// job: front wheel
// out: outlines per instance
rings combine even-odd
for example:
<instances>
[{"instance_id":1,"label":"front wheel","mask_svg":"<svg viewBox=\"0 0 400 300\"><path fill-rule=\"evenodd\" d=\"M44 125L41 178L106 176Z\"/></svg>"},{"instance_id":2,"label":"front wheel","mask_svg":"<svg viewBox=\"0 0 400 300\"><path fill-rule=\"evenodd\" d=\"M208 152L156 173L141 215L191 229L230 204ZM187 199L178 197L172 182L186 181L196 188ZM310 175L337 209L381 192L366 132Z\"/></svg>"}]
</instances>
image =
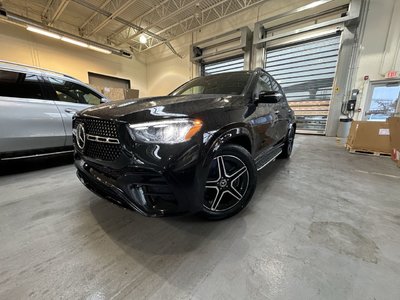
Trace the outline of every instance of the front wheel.
<instances>
[{"instance_id":1,"label":"front wheel","mask_svg":"<svg viewBox=\"0 0 400 300\"><path fill-rule=\"evenodd\" d=\"M256 169L253 159L248 151L241 146L233 145L226 145L219 149L211 162L205 186L205 192L202 215L207 218L217 220L227 218L237 213L245 207L252 197L255 189L257 180Z\"/></svg>"}]
</instances>

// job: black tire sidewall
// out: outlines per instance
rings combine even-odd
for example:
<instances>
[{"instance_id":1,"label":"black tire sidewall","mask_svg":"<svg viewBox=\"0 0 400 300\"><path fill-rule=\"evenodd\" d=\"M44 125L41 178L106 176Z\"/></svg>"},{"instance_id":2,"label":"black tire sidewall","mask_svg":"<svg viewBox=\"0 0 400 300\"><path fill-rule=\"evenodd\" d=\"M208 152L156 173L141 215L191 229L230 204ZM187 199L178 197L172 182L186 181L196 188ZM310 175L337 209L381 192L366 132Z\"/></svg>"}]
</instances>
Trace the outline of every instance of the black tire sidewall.
<instances>
[{"instance_id":1,"label":"black tire sidewall","mask_svg":"<svg viewBox=\"0 0 400 300\"><path fill-rule=\"evenodd\" d=\"M295 129L296 128L292 127L288 130L284 145L282 147L282 152L279 156L278 158L281 158L286 159L290 157L293 151L294 142L295 136ZM289 146L290 142L289 140L290 134L293 134L293 142L291 146L291 150L289 152Z\"/></svg>"},{"instance_id":2,"label":"black tire sidewall","mask_svg":"<svg viewBox=\"0 0 400 300\"><path fill-rule=\"evenodd\" d=\"M237 157L243 161L246 166L248 170L249 178L249 185L245 194L242 199L233 207L228 210L221 212L214 212L209 210L203 206L202 216L208 219L215 220L219 220L223 219L228 218L236 214L244 208L248 204L252 197L254 193L257 183L257 173L255 164L253 159L250 153L244 148L240 146L228 144L220 147L217 151L214 156L215 157L222 155L232 155Z\"/></svg>"}]
</instances>

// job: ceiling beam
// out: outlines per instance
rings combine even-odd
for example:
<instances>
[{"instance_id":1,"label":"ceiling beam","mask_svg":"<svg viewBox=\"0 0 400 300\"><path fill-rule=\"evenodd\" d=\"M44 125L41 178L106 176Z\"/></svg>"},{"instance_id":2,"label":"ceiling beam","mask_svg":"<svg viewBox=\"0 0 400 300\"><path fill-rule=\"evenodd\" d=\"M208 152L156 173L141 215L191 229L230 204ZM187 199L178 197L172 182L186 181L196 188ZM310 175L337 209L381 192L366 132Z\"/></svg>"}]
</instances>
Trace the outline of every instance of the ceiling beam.
<instances>
[{"instance_id":1,"label":"ceiling beam","mask_svg":"<svg viewBox=\"0 0 400 300\"><path fill-rule=\"evenodd\" d=\"M95 27L87 33L84 35L89 36L90 36L96 33L109 23L111 21L117 17L133 4L138 0L129 0L120 6L105 19L99 23L93 26Z\"/></svg>"},{"instance_id":2,"label":"ceiling beam","mask_svg":"<svg viewBox=\"0 0 400 300\"><path fill-rule=\"evenodd\" d=\"M150 29L155 27L159 24L167 20L172 18L186 10L195 6L199 6L203 0L196 0L188 2L183 1L179 4L172 0L173 1L164 1L163 4L158 6L159 10L163 13L157 13L159 18L152 18L150 11L140 17L140 24L144 20L146 16L150 15L150 20L155 20L152 23L148 22L148 25L143 29L135 32L133 35L129 36L116 44L118 46L144 33ZM171 8L173 9L171 12ZM157 11L157 9L154 10Z\"/></svg>"},{"instance_id":3,"label":"ceiling beam","mask_svg":"<svg viewBox=\"0 0 400 300\"><path fill-rule=\"evenodd\" d=\"M99 12L95 11L79 28L81 32L92 20L93 20L93 18L97 16ZM105 0L103 4L100 7L100 9L102 9L106 6L112 1L110 0Z\"/></svg>"},{"instance_id":4,"label":"ceiling beam","mask_svg":"<svg viewBox=\"0 0 400 300\"><path fill-rule=\"evenodd\" d=\"M46 5L43 11L41 17L42 15L42 18L43 20L48 13L48 11L50 7L55 0L48 0Z\"/></svg>"},{"instance_id":5,"label":"ceiling beam","mask_svg":"<svg viewBox=\"0 0 400 300\"><path fill-rule=\"evenodd\" d=\"M144 16L149 14L156 10L159 7L170 1L171 0L166 0L159 4L160 5L155 6L146 12L146 13L139 16L130 21L130 23L132 23L136 24L136 22L141 23L137 21L139 20L143 18L143 16ZM114 32L110 35L107 37L110 39L114 36L120 33L125 29L128 27L124 26L121 26ZM52 0L48 0L50 1Z\"/></svg>"},{"instance_id":6,"label":"ceiling beam","mask_svg":"<svg viewBox=\"0 0 400 300\"><path fill-rule=\"evenodd\" d=\"M95 12L104 16L108 19L113 14L101 8L99 8L88 2L84 0L72 0L72 1L94 11ZM130 28L132 28L138 31L143 29L143 28L117 16L116 17L114 16L113 20L122 24ZM163 42L165 39L149 31L145 31L146 34L154 40L158 42ZM176 52L173 48L171 44L170 46L168 46L175 55Z\"/></svg>"},{"instance_id":7,"label":"ceiling beam","mask_svg":"<svg viewBox=\"0 0 400 300\"><path fill-rule=\"evenodd\" d=\"M96 12L108 18L111 14L111 13L103 9L101 9L88 2L84 0L72 0L72 1ZM132 27L136 30L141 30L142 28L124 19L119 17L115 17L113 20L118 22L128 27ZM155 35L155 34L150 32L146 32L146 34L147 34L158 40L163 40L163 38Z\"/></svg>"},{"instance_id":8,"label":"ceiling beam","mask_svg":"<svg viewBox=\"0 0 400 300\"><path fill-rule=\"evenodd\" d=\"M161 35L164 37L164 41L153 41L144 49L139 52L143 52L179 37L186 33L191 32L198 29L204 27L202 26L208 25L239 12L246 10L252 7L257 6L269 0L223 0L201 11L200 17L193 15L182 20L155 33L157 35ZM240 8L230 12L222 6L230 6L233 4L229 2L234 2ZM213 13L217 18L212 18ZM133 47L132 47L134 50L139 50Z\"/></svg>"},{"instance_id":9,"label":"ceiling beam","mask_svg":"<svg viewBox=\"0 0 400 300\"><path fill-rule=\"evenodd\" d=\"M46 5L44 10L42 14L42 18L46 23L49 27L53 25L55 21L57 21L66 8L70 1L71 0L49 0Z\"/></svg>"}]
</instances>

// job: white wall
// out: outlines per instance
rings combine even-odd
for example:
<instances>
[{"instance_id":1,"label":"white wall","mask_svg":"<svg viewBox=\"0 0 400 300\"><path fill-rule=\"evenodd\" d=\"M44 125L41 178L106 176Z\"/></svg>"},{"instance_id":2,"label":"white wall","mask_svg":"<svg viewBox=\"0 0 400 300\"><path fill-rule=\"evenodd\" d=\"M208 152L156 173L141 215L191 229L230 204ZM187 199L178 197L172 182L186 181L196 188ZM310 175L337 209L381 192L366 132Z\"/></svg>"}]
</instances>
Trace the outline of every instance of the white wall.
<instances>
[{"instance_id":1,"label":"white wall","mask_svg":"<svg viewBox=\"0 0 400 300\"><path fill-rule=\"evenodd\" d=\"M360 90L358 105L361 109L361 113L356 113L355 119L360 120L365 112L365 104L370 81L381 80L385 78L385 74L391 70L396 70L400 72L400 14L400 0L371 0L369 6L366 22L365 31L361 37L358 61L354 72L353 87ZM364 80L365 75L369 75L369 81Z\"/></svg>"},{"instance_id":2,"label":"white wall","mask_svg":"<svg viewBox=\"0 0 400 300\"><path fill-rule=\"evenodd\" d=\"M64 73L77 78L84 82L88 83L88 72L92 72L131 80L131 87L140 90L140 96L147 96L147 82L146 77L147 68L144 60L142 61L138 58L128 59L114 55L109 55L100 53L46 37L28 31L24 28L11 24L0 22L0 60L4 60L14 62L36 66Z\"/></svg>"}]
</instances>

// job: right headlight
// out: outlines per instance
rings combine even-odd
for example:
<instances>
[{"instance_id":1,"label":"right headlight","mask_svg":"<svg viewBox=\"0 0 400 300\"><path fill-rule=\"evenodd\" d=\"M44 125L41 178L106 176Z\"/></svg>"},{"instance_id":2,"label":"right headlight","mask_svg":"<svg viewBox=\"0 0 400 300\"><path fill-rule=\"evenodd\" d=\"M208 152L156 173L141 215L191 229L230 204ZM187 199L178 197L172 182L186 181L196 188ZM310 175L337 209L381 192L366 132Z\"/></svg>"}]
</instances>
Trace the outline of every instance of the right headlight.
<instances>
[{"instance_id":1,"label":"right headlight","mask_svg":"<svg viewBox=\"0 0 400 300\"><path fill-rule=\"evenodd\" d=\"M201 130L203 124L201 120L185 119L171 119L159 121L136 124L130 124L129 127L130 133L133 139L140 142L149 143L172 144L185 142L190 140L195 134Z\"/></svg>"}]
</instances>

